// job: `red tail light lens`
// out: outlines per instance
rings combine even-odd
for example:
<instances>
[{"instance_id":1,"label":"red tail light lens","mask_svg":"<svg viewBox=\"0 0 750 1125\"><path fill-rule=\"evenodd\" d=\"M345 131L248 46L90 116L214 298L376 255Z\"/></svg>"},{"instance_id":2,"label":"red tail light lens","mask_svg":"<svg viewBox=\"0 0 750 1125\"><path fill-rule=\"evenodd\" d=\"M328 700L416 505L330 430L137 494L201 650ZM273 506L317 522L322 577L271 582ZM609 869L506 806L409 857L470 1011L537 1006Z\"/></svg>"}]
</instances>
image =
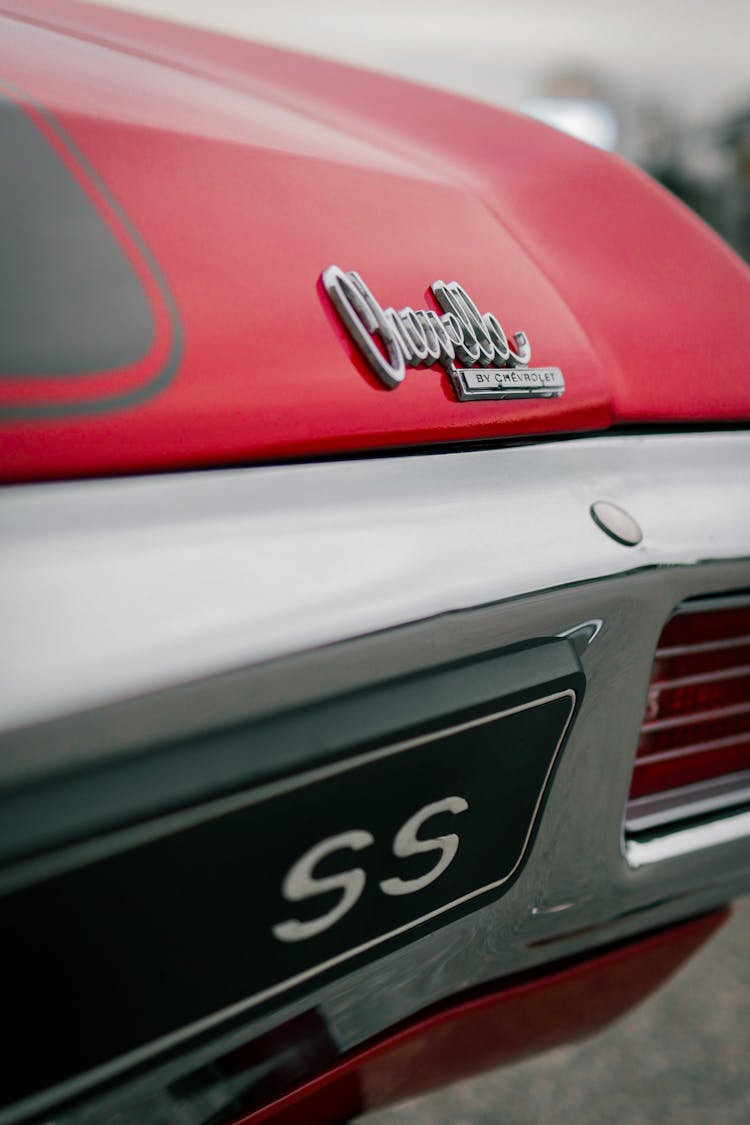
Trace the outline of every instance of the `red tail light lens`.
<instances>
[{"instance_id":1,"label":"red tail light lens","mask_svg":"<svg viewBox=\"0 0 750 1125\"><path fill-rule=\"evenodd\" d=\"M750 599L734 599L723 606L718 600L685 604L665 625L656 652L631 787L628 819L639 798L708 783L750 770ZM738 787L743 788L748 778L738 778Z\"/></svg>"}]
</instances>

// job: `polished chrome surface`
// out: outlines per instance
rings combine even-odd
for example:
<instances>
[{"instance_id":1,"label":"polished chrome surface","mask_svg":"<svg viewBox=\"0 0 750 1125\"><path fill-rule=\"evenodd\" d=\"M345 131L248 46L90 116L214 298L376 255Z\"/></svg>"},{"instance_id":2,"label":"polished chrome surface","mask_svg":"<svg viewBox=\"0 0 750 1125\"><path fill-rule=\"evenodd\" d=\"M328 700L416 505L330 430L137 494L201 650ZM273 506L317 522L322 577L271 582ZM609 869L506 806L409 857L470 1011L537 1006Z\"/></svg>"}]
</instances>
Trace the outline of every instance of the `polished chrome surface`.
<instances>
[{"instance_id":1,"label":"polished chrome surface","mask_svg":"<svg viewBox=\"0 0 750 1125\"><path fill-rule=\"evenodd\" d=\"M698 600L686 602L676 607L671 616L692 615L720 610L727 610L747 607L750 603L750 593L741 592L734 595L711 597L702 597ZM750 636L740 636L716 643L717 647L734 646L750 641ZM700 646L690 645L685 649L693 652L701 650ZM669 652L674 653L681 650L670 647Z\"/></svg>"},{"instance_id":2,"label":"polished chrome surface","mask_svg":"<svg viewBox=\"0 0 750 1125\"><path fill-rule=\"evenodd\" d=\"M555 367L543 368L516 368L511 370L494 368L454 368L449 373L458 397L462 401L494 399L514 399L534 397L558 397L564 393L565 383L560 369Z\"/></svg>"},{"instance_id":3,"label":"polished chrome surface","mask_svg":"<svg viewBox=\"0 0 750 1125\"><path fill-rule=\"evenodd\" d=\"M627 546L636 546L643 539L643 533L637 522L625 511L617 505L607 501L597 501L591 507L591 514L596 524L616 541Z\"/></svg>"},{"instance_id":4,"label":"polished chrome surface","mask_svg":"<svg viewBox=\"0 0 750 1125\"><path fill-rule=\"evenodd\" d=\"M459 401L538 397L559 397L566 390L562 373L555 367L529 369L530 345L524 332L515 333L511 345L498 319L491 313L482 314L465 290L456 282L434 281L430 289L443 314L430 310L382 308L359 274L332 265L322 272L321 281L343 325L375 375L391 390L404 380L407 367L431 366L438 361L449 375Z\"/></svg>"},{"instance_id":5,"label":"polished chrome surface","mask_svg":"<svg viewBox=\"0 0 750 1125\"><path fill-rule=\"evenodd\" d=\"M628 833L642 832L689 818L728 809L744 804L750 805L750 770L718 777L701 783L656 793L630 800L627 805L625 826Z\"/></svg>"},{"instance_id":6,"label":"polished chrome surface","mask_svg":"<svg viewBox=\"0 0 750 1125\"><path fill-rule=\"evenodd\" d=\"M11 488L0 499L0 618L3 622L0 784L147 747L155 739L179 737L538 637L569 634L576 644L587 679L587 694L558 767L525 869L503 898L329 984L310 986L310 995L247 1021L158 1066L159 1082L315 1006L341 1051L451 994L713 908L750 888L750 813L740 810L691 826L669 826L648 841L625 840L624 815L656 644L667 617L686 599L750 590L750 434L727 433L581 439L486 451ZM602 494L639 517L645 539L629 551L600 532L588 511ZM18 1108L15 1119L127 1069L121 1059ZM144 1074L128 1079L134 1088L153 1080Z\"/></svg>"},{"instance_id":7,"label":"polished chrome surface","mask_svg":"<svg viewBox=\"0 0 750 1125\"><path fill-rule=\"evenodd\" d=\"M591 438L507 449L6 488L0 499L0 619L3 623L0 687L0 730L17 727L174 685L445 613L639 570L750 556L750 435L729 433L717 435ZM646 535L643 543L628 551L601 533L589 516L589 503L603 492L629 511L637 511Z\"/></svg>"},{"instance_id":8,"label":"polished chrome surface","mask_svg":"<svg viewBox=\"0 0 750 1125\"><path fill-rule=\"evenodd\" d=\"M568 638L573 644L579 656L581 656L590 643L591 644L598 635L604 625L602 619L595 619L593 620L584 622L570 629L565 630L558 635L562 637Z\"/></svg>"},{"instance_id":9,"label":"polished chrome surface","mask_svg":"<svg viewBox=\"0 0 750 1125\"><path fill-rule=\"evenodd\" d=\"M732 815L718 816L706 823L687 824L644 841L629 839L626 844L626 857L631 867L636 868L688 856L734 842L743 841L746 845L750 837L750 812L745 811ZM748 887L744 887L742 891L747 892Z\"/></svg>"}]
</instances>

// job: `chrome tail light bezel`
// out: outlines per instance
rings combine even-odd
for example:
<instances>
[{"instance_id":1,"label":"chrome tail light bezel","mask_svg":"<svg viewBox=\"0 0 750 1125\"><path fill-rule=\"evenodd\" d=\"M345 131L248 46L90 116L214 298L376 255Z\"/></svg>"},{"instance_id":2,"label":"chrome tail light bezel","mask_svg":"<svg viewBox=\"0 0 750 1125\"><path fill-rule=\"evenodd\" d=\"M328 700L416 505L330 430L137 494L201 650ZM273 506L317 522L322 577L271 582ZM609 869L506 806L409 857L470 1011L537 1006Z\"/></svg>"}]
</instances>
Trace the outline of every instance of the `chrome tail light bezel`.
<instances>
[{"instance_id":1,"label":"chrome tail light bezel","mask_svg":"<svg viewBox=\"0 0 750 1125\"><path fill-rule=\"evenodd\" d=\"M690 784L669 786L633 796L632 784L625 812L625 836L637 839L669 826L679 826L737 812L744 806L750 807L750 753L747 767L707 777ZM653 717L659 690L665 692L690 683L732 681L750 674L750 667L725 663L709 672L698 671L673 679L659 679L659 664L677 656L688 657L716 651L741 650L750 647L750 633L740 633L723 638L668 647L661 642L676 619L711 613L729 613L750 608L750 591L733 594L692 598L678 605L665 623L655 653L644 713L639 750L643 743L643 738L660 725ZM665 752L648 755L636 753L633 774L645 764L662 760L679 762L692 754L702 754L750 741L750 696L744 703L733 709L747 726L737 734L710 742L685 743ZM701 724L723 717L729 708L719 707L696 714L696 721ZM691 724L689 714L661 721L661 725L668 728L670 722L687 730Z\"/></svg>"}]
</instances>

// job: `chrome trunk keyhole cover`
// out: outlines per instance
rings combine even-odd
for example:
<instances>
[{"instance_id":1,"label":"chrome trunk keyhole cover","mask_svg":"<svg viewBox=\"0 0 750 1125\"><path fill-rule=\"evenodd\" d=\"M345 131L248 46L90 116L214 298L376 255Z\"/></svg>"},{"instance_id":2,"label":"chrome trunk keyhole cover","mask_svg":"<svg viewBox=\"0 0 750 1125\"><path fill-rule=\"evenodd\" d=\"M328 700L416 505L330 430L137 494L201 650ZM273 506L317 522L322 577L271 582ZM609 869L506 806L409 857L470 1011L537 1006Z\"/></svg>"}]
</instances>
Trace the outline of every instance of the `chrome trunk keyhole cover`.
<instances>
[{"instance_id":1,"label":"chrome trunk keyhole cover","mask_svg":"<svg viewBox=\"0 0 750 1125\"><path fill-rule=\"evenodd\" d=\"M598 501L591 505L590 513L595 523L608 535L617 542L627 546L637 546L643 538L643 533L640 527L633 517L622 508L608 501Z\"/></svg>"}]
</instances>

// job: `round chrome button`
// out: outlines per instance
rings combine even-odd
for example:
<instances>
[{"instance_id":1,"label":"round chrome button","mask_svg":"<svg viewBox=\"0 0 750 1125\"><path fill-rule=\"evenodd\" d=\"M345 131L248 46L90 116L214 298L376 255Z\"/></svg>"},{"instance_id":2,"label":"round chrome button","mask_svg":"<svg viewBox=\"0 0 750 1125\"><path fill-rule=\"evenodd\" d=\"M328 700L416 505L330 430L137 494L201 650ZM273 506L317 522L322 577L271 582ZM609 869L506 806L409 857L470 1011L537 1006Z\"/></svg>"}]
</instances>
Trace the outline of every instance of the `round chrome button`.
<instances>
[{"instance_id":1,"label":"round chrome button","mask_svg":"<svg viewBox=\"0 0 750 1125\"><path fill-rule=\"evenodd\" d=\"M637 546L641 541L644 535L639 525L628 513L618 506L608 501L596 501L590 508L591 515L595 522L605 533L618 542L627 546Z\"/></svg>"}]
</instances>

